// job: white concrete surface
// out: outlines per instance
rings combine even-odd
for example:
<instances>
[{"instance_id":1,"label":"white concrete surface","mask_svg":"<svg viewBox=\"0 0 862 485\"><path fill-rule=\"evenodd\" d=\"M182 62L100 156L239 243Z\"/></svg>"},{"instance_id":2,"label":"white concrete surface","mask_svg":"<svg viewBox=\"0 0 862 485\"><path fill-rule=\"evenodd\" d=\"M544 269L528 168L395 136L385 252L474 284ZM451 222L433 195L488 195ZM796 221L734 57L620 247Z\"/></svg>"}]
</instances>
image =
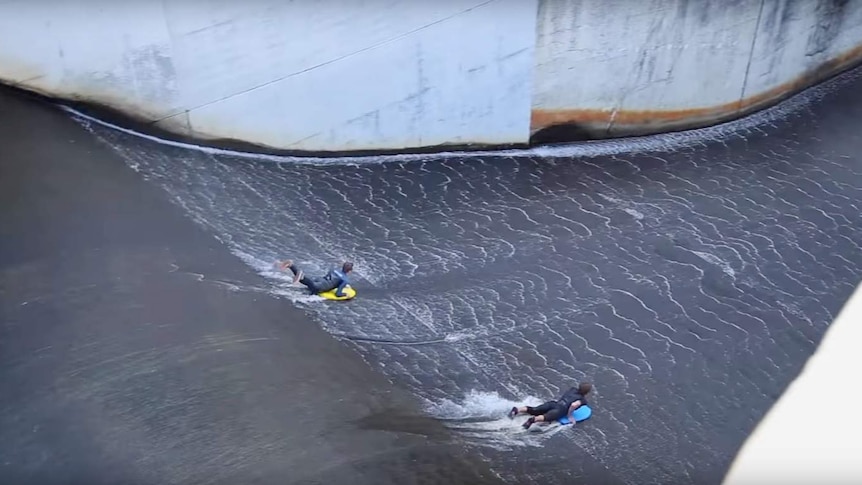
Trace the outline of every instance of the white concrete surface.
<instances>
[{"instance_id":1,"label":"white concrete surface","mask_svg":"<svg viewBox=\"0 0 862 485\"><path fill-rule=\"evenodd\" d=\"M750 485L773 484L793 485L826 484L862 484L862 415L859 408L862 397L859 381L859 373L862 368L862 287L861 284L830 327L814 355L809 360L803 370L767 414L740 450L724 481L724 485Z\"/></svg>"},{"instance_id":2,"label":"white concrete surface","mask_svg":"<svg viewBox=\"0 0 862 485\"><path fill-rule=\"evenodd\" d=\"M122 8L107 2L78 3L49 0L34 2L23 0L0 0L0 80L61 97L96 100L119 107L148 119L165 115L178 108L177 80L170 54L170 46L165 24L156 13L161 11L160 4L141 2L125 2Z\"/></svg>"},{"instance_id":3,"label":"white concrete surface","mask_svg":"<svg viewBox=\"0 0 862 485\"><path fill-rule=\"evenodd\" d=\"M133 1L0 0L0 80L57 97L92 101L113 107L163 128L205 139L236 139L275 148L314 151L394 149L453 144L502 144L527 142L531 134L550 123L573 122L590 126L594 134L609 136L644 127L644 133L702 125L737 112L751 100L768 101L779 91L802 87L792 83L805 74L853 51L862 59L862 0L445 0L357 0L353 2L257 0L243 3L231 0L193 0Z\"/></svg>"},{"instance_id":4,"label":"white concrete surface","mask_svg":"<svg viewBox=\"0 0 862 485\"><path fill-rule=\"evenodd\" d=\"M610 132L620 124L662 125L681 120L696 120L736 113L759 98L773 97L769 90L777 90L835 59L862 45L862 1L723 0L539 0L533 104L535 115L557 111L556 123L568 116L570 121L601 125ZM535 116L537 125L547 122L548 117Z\"/></svg>"},{"instance_id":5,"label":"white concrete surface","mask_svg":"<svg viewBox=\"0 0 862 485\"><path fill-rule=\"evenodd\" d=\"M826 62L862 44L862 2L858 0L840 1L809 1L769 0L763 2L763 7L751 58L750 70L742 97L750 97L767 91L787 82L806 70L814 69Z\"/></svg>"},{"instance_id":6,"label":"white concrete surface","mask_svg":"<svg viewBox=\"0 0 862 485\"><path fill-rule=\"evenodd\" d=\"M715 105L740 98L753 36L757 26L760 0L743 0L733 8L719 8L718 2L666 0L639 1L621 0L540 0L539 10L533 107L541 109L657 110Z\"/></svg>"},{"instance_id":7,"label":"white concrete surface","mask_svg":"<svg viewBox=\"0 0 862 485\"><path fill-rule=\"evenodd\" d=\"M442 144L524 142L528 140L536 0L448 0L444 2L418 2L411 0L371 0L351 2L261 0L247 3L224 0L170 0L162 2L68 2L64 0L14 1L0 1L0 80L57 96L97 101L137 115L165 128L206 138L234 138L278 148L302 150L336 150L402 148Z\"/></svg>"}]
</instances>

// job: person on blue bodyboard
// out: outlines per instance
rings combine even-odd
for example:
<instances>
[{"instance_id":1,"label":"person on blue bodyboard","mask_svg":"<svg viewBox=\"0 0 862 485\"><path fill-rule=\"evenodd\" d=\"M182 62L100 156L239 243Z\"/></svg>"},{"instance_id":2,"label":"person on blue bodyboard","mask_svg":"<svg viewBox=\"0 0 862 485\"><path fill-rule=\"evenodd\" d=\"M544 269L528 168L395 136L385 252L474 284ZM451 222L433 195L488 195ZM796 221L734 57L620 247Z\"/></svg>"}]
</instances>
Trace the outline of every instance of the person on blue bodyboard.
<instances>
[{"instance_id":1,"label":"person on blue bodyboard","mask_svg":"<svg viewBox=\"0 0 862 485\"><path fill-rule=\"evenodd\" d=\"M353 262L344 262L340 270L336 269L332 269L321 277L309 277L305 275L303 270L297 267L292 260L287 260L279 263L279 266L282 271L290 269L294 276L293 283L299 282L304 285L309 290L311 294L317 295L334 290L337 297L345 297L344 290L350 283L347 276L353 269Z\"/></svg>"},{"instance_id":2,"label":"person on blue bodyboard","mask_svg":"<svg viewBox=\"0 0 862 485\"><path fill-rule=\"evenodd\" d=\"M509 411L508 416L511 419L520 414L530 414L531 416L523 425L524 429L529 429L534 423L551 423L567 416L571 422L575 421L572 415L578 408L587 404L586 395L592 390L592 384L585 382L581 382L578 387L570 387L559 399L548 401L536 407L526 406L518 408L514 407Z\"/></svg>"}]
</instances>

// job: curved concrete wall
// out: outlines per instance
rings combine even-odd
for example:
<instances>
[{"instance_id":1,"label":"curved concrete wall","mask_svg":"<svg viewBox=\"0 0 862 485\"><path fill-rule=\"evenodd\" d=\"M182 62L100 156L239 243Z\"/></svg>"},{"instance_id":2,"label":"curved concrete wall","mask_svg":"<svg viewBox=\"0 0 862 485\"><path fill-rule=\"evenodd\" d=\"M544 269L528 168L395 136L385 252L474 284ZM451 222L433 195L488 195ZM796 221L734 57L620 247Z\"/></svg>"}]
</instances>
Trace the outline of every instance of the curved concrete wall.
<instances>
[{"instance_id":1,"label":"curved concrete wall","mask_svg":"<svg viewBox=\"0 0 862 485\"><path fill-rule=\"evenodd\" d=\"M572 130L556 130L561 136L598 137L638 134L700 126L735 117L762 107L852 65L862 57L862 0L541 0L539 7L532 131L570 123Z\"/></svg>"},{"instance_id":2,"label":"curved concrete wall","mask_svg":"<svg viewBox=\"0 0 862 485\"><path fill-rule=\"evenodd\" d=\"M95 101L129 113L169 130L200 137L238 139L283 149L308 150L356 150L473 143L502 144L528 137L536 4L534 0L448 0L440 2L419 2L412 0L371 0L350 2L258 0L248 2L225 0L112 1L21 0L0 2L0 80L55 96Z\"/></svg>"},{"instance_id":3,"label":"curved concrete wall","mask_svg":"<svg viewBox=\"0 0 862 485\"><path fill-rule=\"evenodd\" d=\"M279 149L317 151L397 149L442 145L508 144L645 133L704 125L746 113L862 59L862 0L450 0L437 2L408 0L369 0L352 2L260 0L246 3L226 0L107 1L0 0L0 80L53 96L89 101L112 107L169 131L206 139L236 139Z\"/></svg>"}]
</instances>

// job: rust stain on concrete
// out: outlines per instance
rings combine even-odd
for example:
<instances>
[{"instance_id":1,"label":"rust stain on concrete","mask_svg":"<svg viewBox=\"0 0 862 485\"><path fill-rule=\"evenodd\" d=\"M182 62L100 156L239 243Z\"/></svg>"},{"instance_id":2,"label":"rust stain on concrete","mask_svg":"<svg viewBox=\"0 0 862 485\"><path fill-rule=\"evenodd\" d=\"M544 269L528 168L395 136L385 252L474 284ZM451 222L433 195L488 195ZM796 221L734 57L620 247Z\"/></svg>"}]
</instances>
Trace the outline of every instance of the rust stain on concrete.
<instances>
[{"instance_id":1,"label":"rust stain on concrete","mask_svg":"<svg viewBox=\"0 0 862 485\"><path fill-rule=\"evenodd\" d=\"M629 110L573 109L550 110L534 109L531 113L532 142L557 142L652 134L669 131L698 128L724 122L765 108L862 62L862 44L851 49L792 80L753 96L719 105L681 110Z\"/></svg>"}]
</instances>

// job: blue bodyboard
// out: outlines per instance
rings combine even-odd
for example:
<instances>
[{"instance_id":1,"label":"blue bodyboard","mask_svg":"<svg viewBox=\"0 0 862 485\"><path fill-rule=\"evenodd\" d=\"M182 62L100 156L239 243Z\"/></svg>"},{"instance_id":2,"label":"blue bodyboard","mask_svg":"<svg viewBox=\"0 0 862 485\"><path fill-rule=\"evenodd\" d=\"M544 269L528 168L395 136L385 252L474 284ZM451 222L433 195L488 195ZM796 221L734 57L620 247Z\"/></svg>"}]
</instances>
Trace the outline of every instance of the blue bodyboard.
<instances>
[{"instance_id":1,"label":"blue bodyboard","mask_svg":"<svg viewBox=\"0 0 862 485\"><path fill-rule=\"evenodd\" d=\"M573 412L572 417L574 418L574 422L580 422L585 420L589 418L592 413L591 408L587 405L582 405L577 409ZM557 421L561 425L567 425L572 423L568 416L564 416Z\"/></svg>"}]
</instances>

